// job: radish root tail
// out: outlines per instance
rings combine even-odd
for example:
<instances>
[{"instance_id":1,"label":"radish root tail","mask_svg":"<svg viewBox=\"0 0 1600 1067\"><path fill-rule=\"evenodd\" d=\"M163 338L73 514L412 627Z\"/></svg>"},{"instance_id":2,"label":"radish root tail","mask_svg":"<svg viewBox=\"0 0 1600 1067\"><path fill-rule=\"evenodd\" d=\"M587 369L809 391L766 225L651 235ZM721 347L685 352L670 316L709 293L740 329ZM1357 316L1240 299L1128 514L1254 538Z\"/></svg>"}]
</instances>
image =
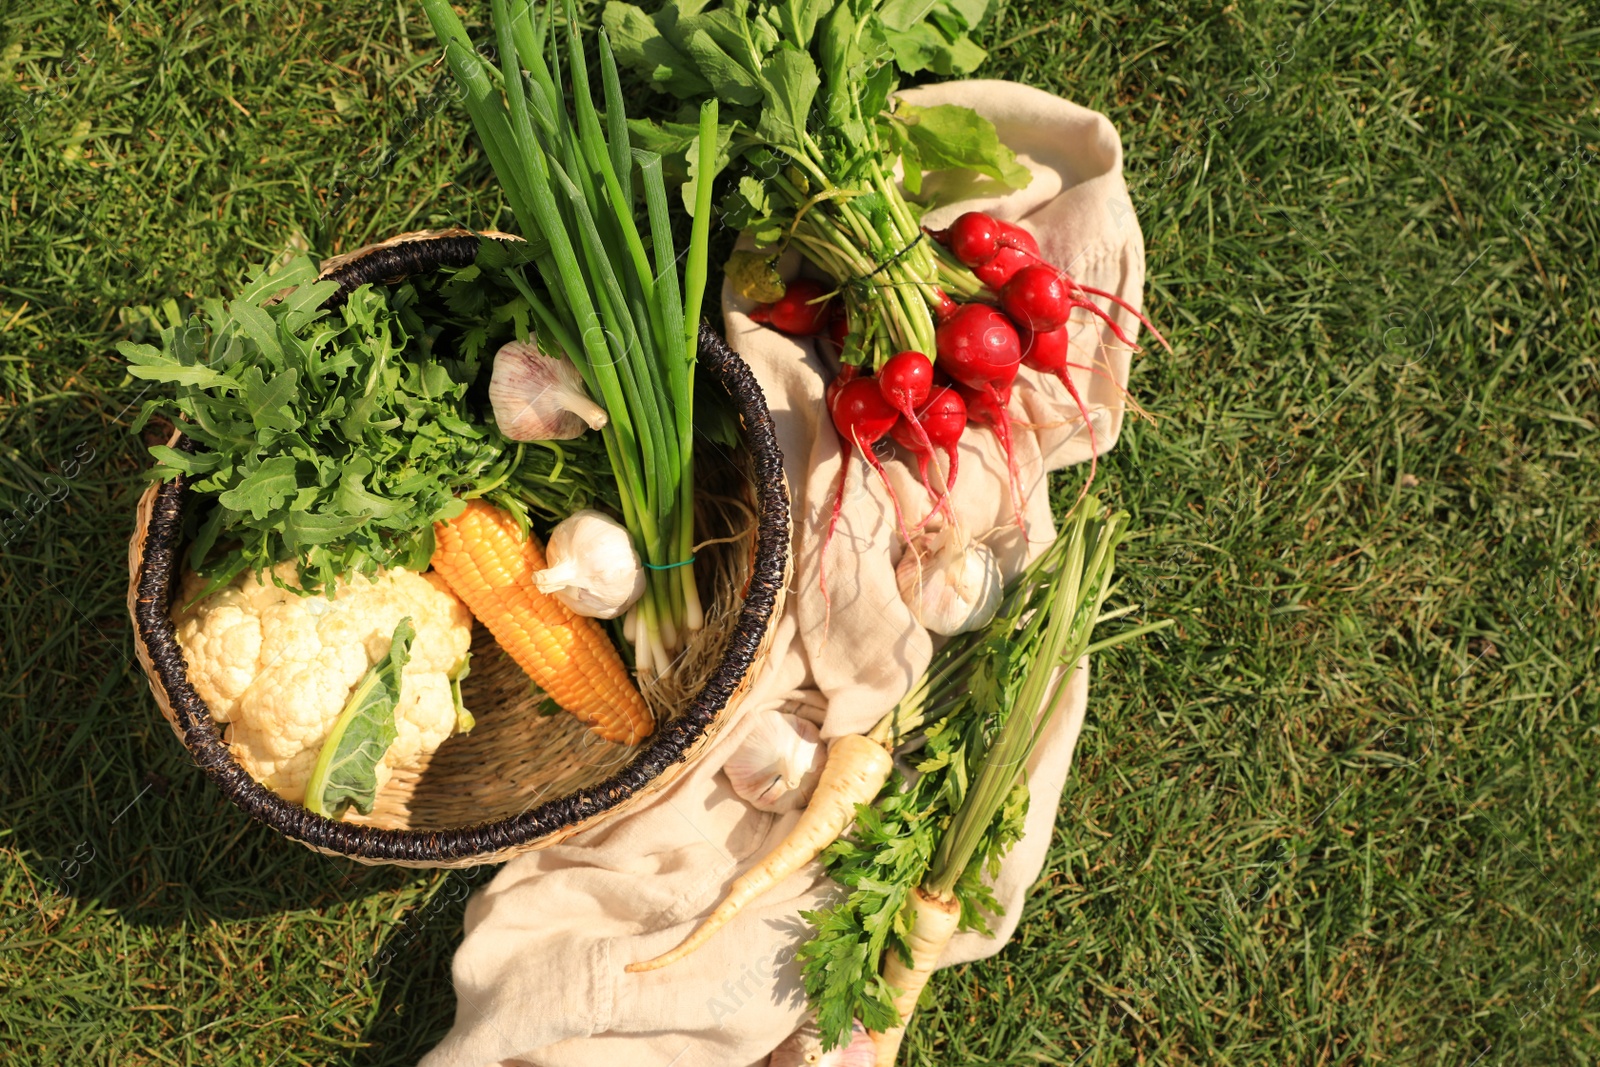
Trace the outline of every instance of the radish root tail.
<instances>
[{"instance_id":1,"label":"radish root tail","mask_svg":"<svg viewBox=\"0 0 1600 1067\"><path fill-rule=\"evenodd\" d=\"M1103 290L1073 282L1076 287L1087 293L1107 299L1135 316L1153 336L1168 352L1172 352L1171 345L1147 317L1119 296Z\"/></svg>"},{"instance_id":2,"label":"radish root tail","mask_svg":"<svg viewBox=\"0 0 1600 1067\"><path fill-rule=\"evenodd\" d=\"M1073 506L1074 509L1087 495L1096 477L1098 450L1092 416L1071 378L1070 370L1064 369L1057 375L1069 392L1077 407L1086 428L1091 452L1091 469Z\"/></svg>"},{"instance_id":3,"label":"radish root tail","mask_svg":"<svg viewBox=\"0 0 1600 1067\"><path fill-rule=\"evenodd\" d=\"M866 461L878 474L892 505L897 527L903 540L908 544L912 541L913 537L907 525L897 496L881 462L869 447L863 447L857 439L856 443Z\"/></svg>"}]
</instances>

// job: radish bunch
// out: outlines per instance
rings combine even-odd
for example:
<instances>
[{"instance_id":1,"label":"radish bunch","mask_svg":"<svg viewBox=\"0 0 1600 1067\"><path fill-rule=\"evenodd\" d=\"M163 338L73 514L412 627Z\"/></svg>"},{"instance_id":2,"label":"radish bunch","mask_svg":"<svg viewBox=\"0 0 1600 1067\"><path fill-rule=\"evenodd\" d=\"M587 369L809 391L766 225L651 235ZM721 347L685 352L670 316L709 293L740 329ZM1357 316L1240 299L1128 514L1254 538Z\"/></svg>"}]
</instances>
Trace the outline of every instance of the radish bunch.
<instances>
[{"instance_id":1,"label":"radish bunch","mask_svg":"<svg viewBox=\"0 0 1600 1067\"><path fill-rule=\"evenodd\" d=\"M1087 298L1092 295L1107 299L1134 315L1169 352L1171 346L1142 313L1114 294L1076 282L1065 270L1046 263L1033 236L1015 225L978 212L966 212L944 231L929 231L930 236L946 246L961 263L973 270L981 281L999 294L1001 306L1022 326L1038 331L1064 327L1073 308L1084 308L1103 320L1121 342L1137 349L1107 313Z\"/></svg>"},{"instance_id":2,"label":"radish bunch","mask_svg":"<svg viewBox=\"0 0 1600 1067\"><path fill-rule=\"evenodd\" d=\"M929 233L993 291L1004 314L980 304L962 305L939 326L939 357L962 387L973 419L992 427L1007 453L1017 518L1022 523L1021 495L1006 408L1016 364L1057 377L1067 389L1086 425L1091 451L1091 471L1082 491L1086 493L1096 473L1098 449L1090 414L1069 373L1072 368L1094 371L1093 367L1071 362L1068 323L1073 311L1081 307L1104 321L1118 340L1138 350L1114 320L1089 297L1103 297L1133 314L1165 348L1171 346L1142 313L1114 294L1076 282L1067 271L1045 261L1033 236L1015 225L979 212L966 212L945 230ZM1001 319L1013 327L1014 340L1005 334ZM1009 376L1003 372L1007 363L1012 364ZM981 334L982 344L975 344L975 334Z\"/></svg>"},{"instance_id":3,"label":"radish bunch","mask_svg":"<svg viewBox=\"0 0 1600 1067\"><path fill-rule=\"evenodd\" d=\"M1069 372L1096 369L1070 360L1069 319L1080 308L1099 318L1123 344L1138 348L1093 297L1104 298L1134 315L1164 347L1171 347L1146 317L1115 294L1085 285L1044 259L1033 235L1015 225L979 212L966 212L945 230L927 232L971 273L965 283L954 283L962 294L975 294L972 302L958 303L936 289L930 298L936 321L935 352L899 351L881 360L874 372L846 363L826 391L827 407L838 434L845 461L823 545L822 586L827 597L825 555L842 511L848 462L857 449L889 489L888 476L873 448L886 437L915 456L919 475L934 505L916 526L918 530L941 511L949 523L956 521L949 500L958 469L958 441L970 423L993 431L1006 455L1014 514L1019 526L1024 525L1024 502L1008 409L1017 372L1022 366L1058 378L1067 389L1087 427L1092 463L1084 493L1096 476L1098 447L1089 411ZM783 300L761 307L752 317L792 335L826 335L836 355L842 355L851 334L849 320L823 284L803 280L791 283ZM890 494L900 535L910 544L913 534L891 487ZM949 470L941 485L934 480L936 450L945 454ZM934 369L948 377L948 385L938 380Z\"/></svg>"}]
</instances>

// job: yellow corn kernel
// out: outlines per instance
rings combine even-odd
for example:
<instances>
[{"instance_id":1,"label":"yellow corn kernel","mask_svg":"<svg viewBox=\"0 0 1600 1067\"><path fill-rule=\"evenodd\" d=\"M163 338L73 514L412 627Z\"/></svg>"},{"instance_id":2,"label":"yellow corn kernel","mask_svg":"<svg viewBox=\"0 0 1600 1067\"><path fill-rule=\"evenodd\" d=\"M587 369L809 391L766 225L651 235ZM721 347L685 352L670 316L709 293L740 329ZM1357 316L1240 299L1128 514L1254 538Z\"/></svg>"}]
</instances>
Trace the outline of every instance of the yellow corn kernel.
<instances>
[{"instance_id":1,"label":"yellow corn kernel","mask_svg":"<svg viewBox=\"0 0 1600 1067\"><path fill-rule=\"evenodd\" d=\"M536 589L531 576L546 567L542 547L531 534L524 540L512 515L482 500L474 498L459 517L435 525L436 548L431 565L509 655L556 703L609 741L633 744L653 733L654 721L617 651L597 620L577 615L561 601Z\"/></svg>"}]
</instances>

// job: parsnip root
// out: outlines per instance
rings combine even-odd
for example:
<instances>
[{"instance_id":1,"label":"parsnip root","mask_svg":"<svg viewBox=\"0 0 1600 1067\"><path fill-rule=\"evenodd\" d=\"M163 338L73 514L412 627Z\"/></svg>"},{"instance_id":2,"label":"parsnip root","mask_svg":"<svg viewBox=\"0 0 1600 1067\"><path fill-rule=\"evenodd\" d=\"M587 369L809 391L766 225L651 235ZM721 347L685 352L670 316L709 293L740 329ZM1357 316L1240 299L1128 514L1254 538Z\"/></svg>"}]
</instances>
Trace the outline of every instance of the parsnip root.
<instances>
[{"instance_id":1,"label":"parsnip root","mask_svg":"<svg viewBox=\"0 0 1600 1067\"><path fill-rule=\"evenodd\" d=\"M690 936L676 948L655 958L626 965L626 972L637 973L663 968L693 953L746 906L811 861L840 836L855 817L857 805L871 802L886 782L894 764L884 746L861 735L847 735L831 741L824 767L810 803L787 838L757 865L733 883L726 897Z\"/></svg>"},{"instance_id":2,"label":"parsnip root","mask_svg":"<svg viewBox=\"0 0 1600 1067\"><path fill-rule=\"evenodd\" d=\"M887 951L882 974L886 983L897 991L893 1002L902 1024L888 1031L874 1034L877 1067L893 1067L908 1024L919 999L945 948L956 932L960 921L961 907L954 898L935 897L919 886L913 893L908 905L912 918L908 937L912 958L911 964L905 963L897 952Z\"/></svg>"}]
</instances>

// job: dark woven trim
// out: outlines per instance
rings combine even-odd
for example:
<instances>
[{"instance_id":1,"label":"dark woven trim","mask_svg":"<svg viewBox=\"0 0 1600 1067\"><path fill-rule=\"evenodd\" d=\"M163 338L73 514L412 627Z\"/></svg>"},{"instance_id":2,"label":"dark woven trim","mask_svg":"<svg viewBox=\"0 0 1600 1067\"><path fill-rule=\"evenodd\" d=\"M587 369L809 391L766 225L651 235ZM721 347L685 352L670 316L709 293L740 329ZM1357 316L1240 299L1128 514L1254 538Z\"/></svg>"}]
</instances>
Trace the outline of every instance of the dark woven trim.
<instances>
[{"instance_id":1,"label":"dark woven trim","mask_svg":"<svg viewBox=\"0 0 1600 1067\"><path fill-rule=\"evenodd\" d=\"M421 239L375 249L334 271L328 278L339 282L339 288L323 305L331 309L341 307L356 288L369 283L396 283L413 274L425 273L443 266L466 266L474 262L481 240L475 236L464 236Z\"/></svg>"},{"instance_id":2,"label":"dark woven trim","mask_svg":"<svg viewBox=\"0 0 1600 1067\"><path fill-rule=\"evenodd\" d=\"M672 765L685 760L754 665L781 591L789 542L789 506L776 430L764 396L750 369L708 324L701 324L698 369L721 385L731 398L743 424L757 494L760 519L754 564L747 594L721 664L684 714L661 727L619 773L589 788L540 805L516 817L470 827L439 831L387 830L331 821L286 801L253 780L231 757L206 706L192 688L170 611L173 584L179 574L184 482L181 478L159 488L140 563L135 620L188 747L200 767L238 807L280 833L320 849L374 861L442 862L483 857L554 834L626 801ZM386 280L449 263L470 263L476 254L477 237L414 241L378 250L330 275L342 284L337 300L365 281Z\"/></svg>"}]
</instances>

